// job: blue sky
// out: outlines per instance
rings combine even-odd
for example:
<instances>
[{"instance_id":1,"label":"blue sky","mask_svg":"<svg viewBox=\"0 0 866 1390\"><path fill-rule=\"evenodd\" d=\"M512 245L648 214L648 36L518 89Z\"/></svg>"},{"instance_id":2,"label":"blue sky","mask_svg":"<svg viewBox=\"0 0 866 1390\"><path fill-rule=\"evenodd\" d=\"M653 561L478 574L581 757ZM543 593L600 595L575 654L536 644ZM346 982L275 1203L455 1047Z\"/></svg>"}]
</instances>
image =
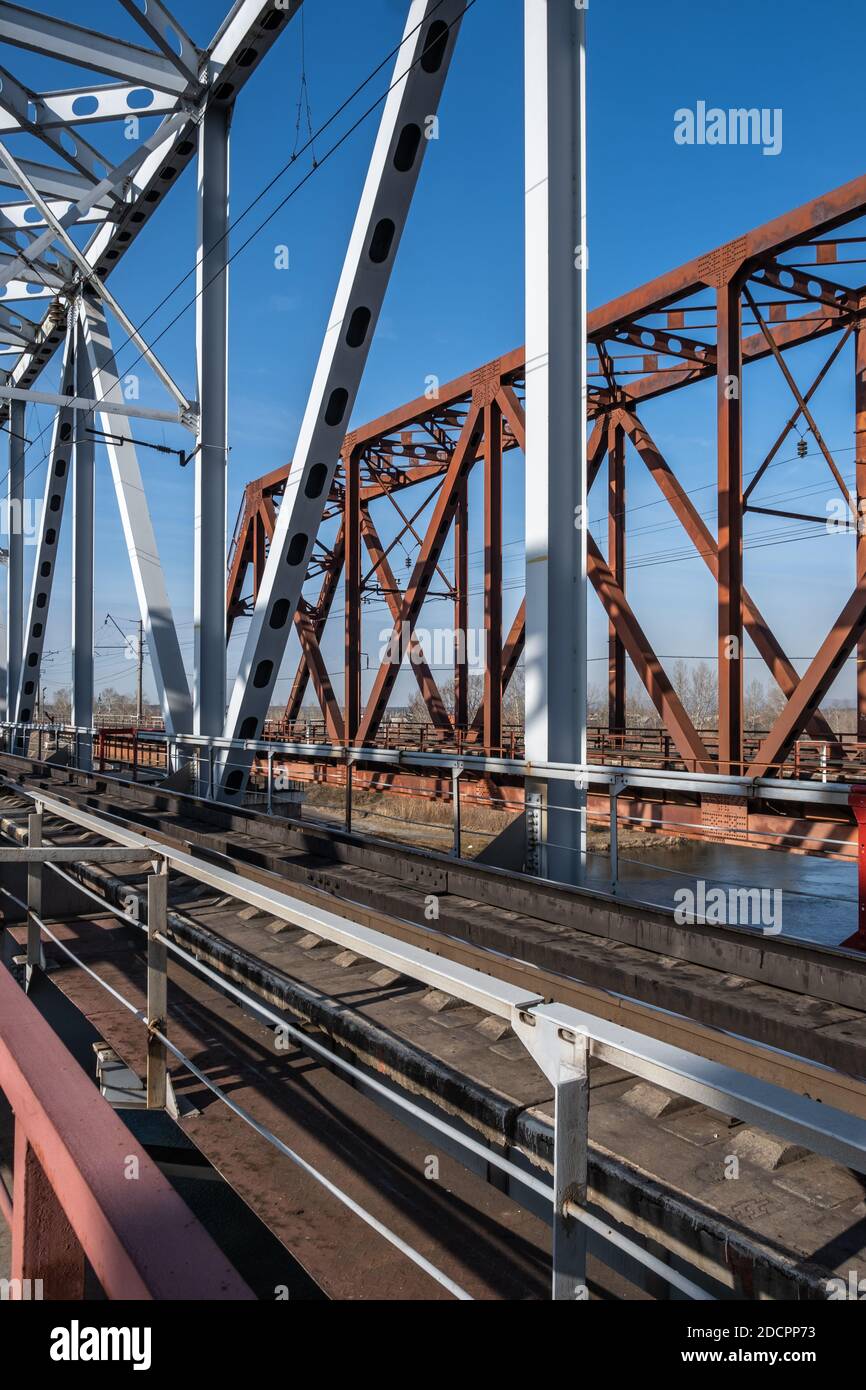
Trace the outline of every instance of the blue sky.
<instances>
[{"instance_id":1,"label":"blue sky","mask_svg":"<svg viewBox=\"0 0 866 1390\"><path fill-rule=\"evenodd\" d=\"M731 0L722 8L679 1L591 0L589 19L589 190L590 302L594 306L863 172L864 90L843 65L866 39L866 10L851 0L827 0L819 14L802 0ZM464 24L441 110L440 140L431 145L355 413L357 425L419 394L431 372L445 381L523 342L523 0L477 0ZM232 266L230 529L246 482L291 456L375 132L374 116L309 181ZM792 658L810 657L849 594L855 568L850 540L815 530L815 538L748 550L746 580ZM399 39L407 9L402 0L306 0L306 60L314 126L320 124ZM300 24L295 22L241 94L233 126L232 210L238 216L293 151L300 77ZM714 649L713 589L701 559L637 566L629 575L631 598L648 633L664 657L710 657ZM136 322L194 266L195 186L192 166L112 278L113 289ZM160 455L142 453L156 529L186 658L192 655L192 474ZM689 489L715 529L713 388L703 385L646 407L645 421ZM783 148L773 159L754 147L684 147L674 142L674 112L702 100L710 105L782 108ZM105 460L98 479L97 632L108 610L129 627L137 611ZM629 555L634 561L666 560L687 550L687 541L630 458ZM779 374L755 367L745 398L746 473L755 467L792 407ZM818 421L847 476L853 460L852 357L848 348L814 402ZM822 514L833 489L819 459L812 457L776 468L766 482L775 505ZM506 493L506 623L522 593L523 472L520 457L511 455ZM48 630L48 691L69 680L68 536ZM194 315L190 309L157 348L182 386L194 392ZM79 79L61 66L4 46L0 61L33 86L51 89ZM75 20L105 32L137 38L135 24L113 0L78 0ZM174 0L178 14L199 44L215 29L223 0ZM591 682L605 679L606 623L590 594ZM116 650L98 658L97 683L133 688L133 669ZM147 328L155 337L193 294L189 280ZM830 346L791 354L791 367L803 385ZM339 688L343 644L338 622L328 630L325 652ZM243 224L243 235L293 187L293 171ZM385 616L369 611L363 642L374 665ZM747 521L747 537L772 536L786 524L755 516ZM117 158L129 147L97 125L88 134ZM388 83L383 73L344 118L350 123ZM29 490L41 491L40 445L31 450ZM141 426L140 437L180 443L175 431ZM162 406L162 389L143 374L143 399ZM589 504L592 521L604 517L603 482ZM275 270L274 248L290 247L291 269ZM39 0L39 9L68 16L68 4ZM290 652L276 698L286 693L293 666ZM43 407L28 427L31 438L49 419ZM814 496L785 502L781 497L815 487ZM451 619L430 609L423 625ZM481 621L476 598L469 621ZM849 674L835 693L849 693ZM120 641L106 628L105 646Z\"/></svg>"}]
</instances>

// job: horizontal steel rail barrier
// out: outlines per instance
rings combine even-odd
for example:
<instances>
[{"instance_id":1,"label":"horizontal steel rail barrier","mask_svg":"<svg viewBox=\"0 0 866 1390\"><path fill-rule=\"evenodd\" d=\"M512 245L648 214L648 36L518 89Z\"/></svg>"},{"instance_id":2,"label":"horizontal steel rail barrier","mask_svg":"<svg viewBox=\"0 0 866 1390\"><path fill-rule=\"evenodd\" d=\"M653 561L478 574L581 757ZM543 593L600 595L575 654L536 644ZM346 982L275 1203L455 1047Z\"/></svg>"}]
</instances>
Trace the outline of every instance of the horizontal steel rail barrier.
<instances>
[{"instance_id":1,"label":"horizontal steel rail barrier","mask_svg":"<svg viewBox=\"0 0 866 1390\"><path fill-rule=\"evenodd\" d=\"M153 999L164 1001L168 950L281 1028L286 1020L179 948L168 931L163 886L171 870L463 1001L508 1021L554 1089L554 1180L548 1191L553 1207L553 1297L558 1299L586 1297L586 1233L592 1229L651 1269L659 1262L587 1209L589 1066L591 1057L609 1063L728 1116L747 1120L866 1175L866 1124L858 1117L568 1005L547 1003L541 994L419 947L295 897L275 886L252 880L38 792L17 786L11 788L47 813L162 865L149 879L149 922L145 928L108 904L108 910L149 934L148 1016L139 1015L159 1049L155 1061L164 1069L168 1049L220 1098L293 1160L299 1159L205 1077L169 1041L165 1019L155 1016ZM698 1284L662 1266L669 1281L692 1298L713 1297ZM30 905L29 916L75 962L76 956L57 939ZM292 1035L314 1054L328 1050L296 1028ZM390 1089L389 1098L405 1109L418 1108ZM450 1137L464 1142L466 1136L446 1125ZM496 1166L508 1163L488 1150L487 1157ZM329 1059L344 1070L352 1067L332 1054ZM435 1270L433 1275L448 1288L452 1283ZM82 845L79 856L85 862L90 849ZM67 878L65 871L49 862L48 867ZM402 1244L385 1229L380 1232L397 1244ZM415 1252L402 1250L421 1264Z\"/></svg>"},{"instance_id":2,"label":"horizontal steel rail barrier","mask_svg":"<svg viewBox=\"0 0 866 1390\"><path fill-rule=\"evenodd\" d=\"M354 765L448 771L457 770L495 776L571 782L584 790L594 787L610 787L619 783L638 789L678 792L688 795L704 793L742 798L805 801L846 808L856 783L811 781L787 778L732 776L728 774L657 769L635 766L538 762L466 752L461 755L445 752L307 743L227 739L197 735L179 735L143 730L135 735L141 746L150 744L169 749L167 764L174 768L177 753L188 749L191 754L236 752L297 758L344 764L349 758ZM81 746L98 737L100 729L62 725L0 723L9 753L15 751L14 742L34 734L70 739L70 751L75 752L76 735Z\"/></svg>"}]
</instances>

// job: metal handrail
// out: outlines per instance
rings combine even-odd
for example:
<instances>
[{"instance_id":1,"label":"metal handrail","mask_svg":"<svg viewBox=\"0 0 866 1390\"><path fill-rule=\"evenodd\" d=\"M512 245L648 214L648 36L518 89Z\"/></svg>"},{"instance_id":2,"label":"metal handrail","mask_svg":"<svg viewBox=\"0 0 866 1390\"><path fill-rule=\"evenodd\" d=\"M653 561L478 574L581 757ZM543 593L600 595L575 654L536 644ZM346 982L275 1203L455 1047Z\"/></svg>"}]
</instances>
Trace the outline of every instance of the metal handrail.
<instances>
[{"instance_id":1,"label":"metal handrail","mask_svg":"<svg viewBox=\"0 0 866 1390\"><path fill-rule=\"evenodd\" d=\"M648 1253L586 1210L586 1181L559 1186L560 1156L567 1153L585 1176L588 1159L589 1058L606 1062L724 1114L749 1121L866 1175L866 1125L856 1116L567 1005L549 1004L526 989L443 957L291 895L276 886L252 880L110 822L38 792L14 788L58 818L164 863L166 867L304 930L508 1021L553 1086L556 1098L554 1126L554 1283L557 1287L557 1249L573 1252L574 1224L597 1231L639 1261ZM186 965L213 974L179 948L164 928L158 933L164 945L184 957ZM230 984L229 989L259 1014L268 1012L265 1006ZM706 1291L686 1280L690 1297L711 1297ZM683 1289L683 1277L671 1270L672 1282ZM286 1022L274 1013L273 1021L282 1027Z\"/></svg>"}]
</instances>

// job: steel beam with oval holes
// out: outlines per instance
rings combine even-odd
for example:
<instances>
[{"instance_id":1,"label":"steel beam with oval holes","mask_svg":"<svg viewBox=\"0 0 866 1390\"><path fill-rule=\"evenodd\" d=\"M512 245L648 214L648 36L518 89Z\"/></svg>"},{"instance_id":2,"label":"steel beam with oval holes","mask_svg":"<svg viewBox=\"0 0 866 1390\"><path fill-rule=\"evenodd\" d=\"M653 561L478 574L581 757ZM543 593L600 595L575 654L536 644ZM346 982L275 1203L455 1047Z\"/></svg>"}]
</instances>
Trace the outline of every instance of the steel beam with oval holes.
<instances>
[{"instance_id":1,"label":"steel beam with oval holes","mask_svg":"<svg viewBox=\"0 0 866 1390\"><path fill-rule=\"evenodd\" d=\"M278 520L228 712L226 731L233 738L256 738L267 715L310 558L406 220L464 12L466 0L413 0L366 180ZM219 787L223 797L239 797L248 775L248 764L220 770Z\"/></svg>"},{"instance_id":2,"label":"steel beam with oval holes","mask_svg":"<svg viewBox=\"0 0 866 1390\"><path fill-rule=\"evenodd\" d=\"M55 417L44 492L40 539L35 561L14 718L17 722L27 724L33 720L40 677L47 620L56 567L59 535L63 514L73 449L74 413L71 407L60 406ZM75 397L74 332L68 328L61 373L62 393L71 398Z\"/></svg>"}]
</instances>

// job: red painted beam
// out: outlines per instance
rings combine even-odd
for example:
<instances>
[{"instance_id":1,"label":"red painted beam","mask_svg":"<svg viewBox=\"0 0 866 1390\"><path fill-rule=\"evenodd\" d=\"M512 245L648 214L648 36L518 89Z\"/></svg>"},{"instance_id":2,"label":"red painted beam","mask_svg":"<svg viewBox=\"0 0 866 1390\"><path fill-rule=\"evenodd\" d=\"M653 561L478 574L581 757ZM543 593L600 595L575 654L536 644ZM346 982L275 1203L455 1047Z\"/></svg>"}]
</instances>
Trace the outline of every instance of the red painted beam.
<instances>
[{"instance_id":1,"label":"red painted beam","mask_svg":"<svg viewBox=\"0 0 866 1390\"><path fill-rule=\"evenodd\" d=\"M250 1300L254 1295L145 1152L6 970L0 967L0 1088L14 1111L17 1129L58 1201L75 1236L109 1298L128 1300ZM137 1180L128 1180L131 1162L136 1165ZM35 1184L39 1177L31 1167L30 1178Z\"/></svg>"}]
</instances>

